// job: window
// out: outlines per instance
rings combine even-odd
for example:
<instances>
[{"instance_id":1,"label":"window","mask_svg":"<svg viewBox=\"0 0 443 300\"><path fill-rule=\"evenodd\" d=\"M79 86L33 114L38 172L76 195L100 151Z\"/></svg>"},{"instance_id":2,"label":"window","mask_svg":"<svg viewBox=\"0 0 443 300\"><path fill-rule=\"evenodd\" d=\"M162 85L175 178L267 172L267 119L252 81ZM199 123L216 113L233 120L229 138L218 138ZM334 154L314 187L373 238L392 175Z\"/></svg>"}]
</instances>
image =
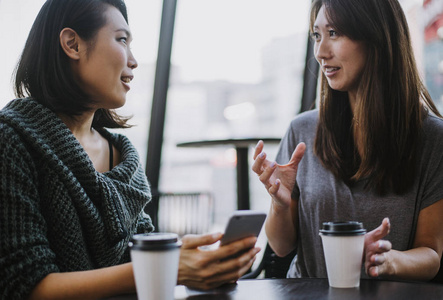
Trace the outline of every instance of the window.
<instances>
[{"instance_id":1,"label":"window","mask_svg":"<svg viewBox=\"0 0 443 300\"><path fill-rule=\"evenodd\" d=\"M254 137L282 137L292 118L299 112L308 30L309 1L277 0L212 0L188 0L178 2L175 27L170 84L168 95L160 183L160 192L191 192L200 191L213 193L216 213L215 222L223 224L231 212L236 209L236 162L235 149L228 146L193 148L177 148L177 143L197 140ZM250 185L251 209L268 210L269 196L251 172ZM265 145L270 158L275 157L277 145ZM251 167L253 146L251 145L249 158Z\"/></svg>"}]
</instances>

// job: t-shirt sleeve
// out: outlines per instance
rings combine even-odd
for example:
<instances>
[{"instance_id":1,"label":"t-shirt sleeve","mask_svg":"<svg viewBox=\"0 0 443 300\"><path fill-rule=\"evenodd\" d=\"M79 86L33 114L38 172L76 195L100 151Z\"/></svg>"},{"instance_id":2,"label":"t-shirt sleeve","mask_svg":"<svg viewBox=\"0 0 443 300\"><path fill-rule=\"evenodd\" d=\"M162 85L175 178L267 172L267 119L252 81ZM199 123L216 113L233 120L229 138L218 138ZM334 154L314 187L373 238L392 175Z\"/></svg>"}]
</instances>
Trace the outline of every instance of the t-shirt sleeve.
<instances>
[{"instance_id":1,"label":"t-shirt sleeve","mask_svg":"<svg viewBox=\"0 0 443 300\"><path fill-rule=\"evenodd\" d=\"M276 162L279 164L287 164L291 158L294 151L298 142L295 137L295 121L292 121L289 127L281 141L278 150L276 157ZM299 197L299 190L297 182L296 182L292 192L292 198L295 199Z\"/></svg>"},{"instance_id":2,"label":"t-shirt sleeve","mask_svg":"<svg viewBox=\"0 0 443 300\"><path fill-rule=\"evenodd\" d=\"M30 162L30 156L19 139L10 128L0 125L0 231L0 299L22 299L26 298L39 281L50 273L59 271L55 263L55 255L51 250L46 235L46 223L40 211L35 172Z\"/></svg>"},{"instance_id":3,"label":"t-shirt sleeve","mask_svg":"<svg viewBox=\"0 0 443 300\"><path fill-rule=\"evenodd\" d=\"M297 144L294 133L294 121L292 121L291 124L287 130L279 145L278 151L276 157L276 162L279 164L286 164L288 163Z\"/></svg>"},{"instance_id":4,"label":"t-shirt sleeve","mask_svg":"<svg viewBox=\"0 0 443 300\"><path fill-rule=\"evenodd\" d=\"M426 121L424 129L425 129L424 135L425 135L423 144L419 151L423 151L422 154L419 168L420 168L422 187L423 191L421 199L421 209L425 208L442 199L443 199L443 120L434 116L430 116Z\"/></svg>"}]
</instances>

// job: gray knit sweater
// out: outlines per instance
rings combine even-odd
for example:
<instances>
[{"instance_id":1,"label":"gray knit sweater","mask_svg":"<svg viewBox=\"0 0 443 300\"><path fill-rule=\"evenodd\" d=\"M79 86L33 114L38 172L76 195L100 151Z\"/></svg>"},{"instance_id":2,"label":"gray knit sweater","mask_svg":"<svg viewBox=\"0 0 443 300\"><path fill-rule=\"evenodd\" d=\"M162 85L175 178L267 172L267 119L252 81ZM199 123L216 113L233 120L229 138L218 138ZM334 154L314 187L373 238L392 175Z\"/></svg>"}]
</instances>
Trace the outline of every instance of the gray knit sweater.
<instances>
[{"instance_id":1,"label":"gray knit sweater","mask_svg":"<svg viewBox=\"0 0 443 300\"><path fill-rule=\"evenodd\" d=\"M99 132L121 152L122 162L107 173L97 173L83 148L62 121L51 111L34 100L28 98L11 101L0 113L0 299L24 299L40 280L50 273L86 270L116 265L129 261L128 242L131 235L138 232L152 231L152 224L148 216L143 213L143 208L151 197L147 180L135 149L126 137L103 130Z\"/></svg>"}]
</instances>

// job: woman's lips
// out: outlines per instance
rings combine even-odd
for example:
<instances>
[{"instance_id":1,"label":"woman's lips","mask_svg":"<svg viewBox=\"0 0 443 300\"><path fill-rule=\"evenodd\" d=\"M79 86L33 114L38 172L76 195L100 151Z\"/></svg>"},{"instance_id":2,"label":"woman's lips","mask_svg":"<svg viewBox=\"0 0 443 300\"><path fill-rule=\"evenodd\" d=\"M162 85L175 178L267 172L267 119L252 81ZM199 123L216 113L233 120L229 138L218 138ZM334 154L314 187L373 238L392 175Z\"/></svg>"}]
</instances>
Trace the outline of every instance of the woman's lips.
<instances>
[{"instance_id":1,"label":"woman's lips","mask_svg":"<svg viewBox=\"0 0 443 300\"><path fill-rule=\"evenodd\" d=\"M330 77L335 75L340 69L339 67L323 67L325 76Z\"/></svg>"},{"instance_id":2,"label":"woman's lips","mask_svg":"<svg viewBox=\"0 0 443 300\"><path fill-rule=\"evenodd\" d=\"M131 82L132 78L130 77L122 77L121 80L122 83L129 92L130 88L129 83Z\"/></svg>"}]
</instances>

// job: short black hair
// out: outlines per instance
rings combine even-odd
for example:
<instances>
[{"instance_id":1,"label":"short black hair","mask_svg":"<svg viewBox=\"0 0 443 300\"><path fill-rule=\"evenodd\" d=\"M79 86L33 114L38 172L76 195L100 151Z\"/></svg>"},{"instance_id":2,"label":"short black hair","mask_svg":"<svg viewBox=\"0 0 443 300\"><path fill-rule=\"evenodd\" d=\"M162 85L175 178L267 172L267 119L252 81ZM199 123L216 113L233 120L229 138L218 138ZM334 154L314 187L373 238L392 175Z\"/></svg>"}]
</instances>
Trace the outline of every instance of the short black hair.
<instances>
[{"instance_id":1,"label":"short black hair","mask_svg":"<svg viewBox=\"0 0 443 300\"><path fill-rule=\"evenodd\" d=\"M60 44L59 35L63 28L68 27L76 31L79 36L86 41L91 41L95 38L97 33L107 22L105 12L110 5L118 9L128 24L128 19L126 6L123 0L47 0L37 16L31 29L23 51L15 72L15 93L17 97L30 96L53 111L73 116L79 115L90 109L90 105L93 100L84 92L76 82L67 56ZM95 114L93 122L94 127L122 128L129 127L126 123L127 119L119 116L115 111L106 109L98 109Z\"/></svg>"}]
</instances>

